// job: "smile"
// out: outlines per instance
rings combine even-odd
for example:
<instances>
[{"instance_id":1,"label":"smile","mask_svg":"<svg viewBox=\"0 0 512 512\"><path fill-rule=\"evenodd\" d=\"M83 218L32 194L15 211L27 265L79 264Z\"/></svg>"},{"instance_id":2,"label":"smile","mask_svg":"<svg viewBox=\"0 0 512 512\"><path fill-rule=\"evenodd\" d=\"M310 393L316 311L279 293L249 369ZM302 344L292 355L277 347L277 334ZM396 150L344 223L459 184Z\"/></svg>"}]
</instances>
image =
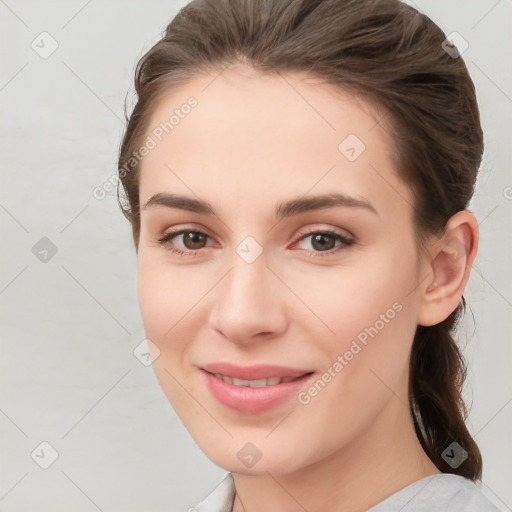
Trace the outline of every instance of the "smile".
<instances>
[{"instance_id":1,"label":"smile","mask_svg":"<svg viewBox=\"0 0 512 512\"><path fill-rule=\"evenodd\" d=\"M263 365L250 367L236 367L226 364L209 365L208 370L204 367L199 368L206 388L219 405L232 411L249 415L259 414L277 408L297 396L301 389L309 383L315 376L316 372L280 367ZM220 373L221 367L225 373Z\"/></svg>"},{"instance_id":2,"label":"smile","mask_svg":"<svg viewBox=\"0 0 512 512\"><path fill-rule=\"evenodd\" d=\"M270 386L277 385L283 382L289 382L295 379L301 377L273 377L266 379L249 380L241 379L220 374L216 372L215 377L218 379L222 380L226 383L231 384L236 386L249 387L265 387Z\"/></svg>"}]
</instances>

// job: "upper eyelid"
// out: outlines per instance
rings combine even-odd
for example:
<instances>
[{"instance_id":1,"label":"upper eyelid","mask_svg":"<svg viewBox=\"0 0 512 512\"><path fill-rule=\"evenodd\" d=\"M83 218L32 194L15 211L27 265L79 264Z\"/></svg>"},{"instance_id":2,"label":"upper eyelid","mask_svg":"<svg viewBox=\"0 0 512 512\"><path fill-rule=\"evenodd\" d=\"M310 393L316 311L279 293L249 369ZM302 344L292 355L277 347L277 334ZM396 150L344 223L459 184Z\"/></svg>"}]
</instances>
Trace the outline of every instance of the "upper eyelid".
<instances>
[{"instance_id":1,"label":"upper eyelid","mask_svg":"<svg viewBox=\"0 0 512 512\"><path fill-rule=\"evenodd\" d=\"M314 226L310 228L301 228L295 231L298 233L297 236L307 235L312 233L321 232L331 231L347 238L355 238L350 231L346 229L337 227L316 227ZM170 228L161 232L161 237L171 233L175 235L185 232L198 232L206 235L212 238L216 238L209 234L209 230L203 227L187 226L183 226L185 227ZM341 228L347 235L338 232ZM318 222L315 226L321 226Z\"/></svg>"},{"instance_id":2,"label":"upper eyelid","mask_svg":"<svg viewBox=\"0 0 512 512\"><path fill-rule=\"evenodd\" d=\"M339 232L340 228L328 227L330 228L314 227L310 228L298 230L298 237L310 236L311 234L318 233L327 233L339 236L345 238L353 240L355 239L355 236L346 229L342 230L346 233Z\"/></svg>"}]
</instances>

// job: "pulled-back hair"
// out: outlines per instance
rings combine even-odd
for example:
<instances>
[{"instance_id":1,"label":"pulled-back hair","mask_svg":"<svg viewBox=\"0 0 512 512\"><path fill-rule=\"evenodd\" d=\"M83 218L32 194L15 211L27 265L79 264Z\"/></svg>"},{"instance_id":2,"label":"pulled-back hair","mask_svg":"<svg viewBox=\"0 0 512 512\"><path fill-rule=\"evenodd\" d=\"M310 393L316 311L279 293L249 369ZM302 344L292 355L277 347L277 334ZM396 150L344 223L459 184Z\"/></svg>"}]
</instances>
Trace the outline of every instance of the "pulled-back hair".
<instances>
[{"instance_id":1,"label":"pulled-back hair","mask_svg":"<svg viewBox=\"0 0 512 512\"><path fill-rule=\"evenodd\" d=\"M393 161L397 173L410 187L414 195L414 224L419 249L430 234L443 235L448 218L467 207L472 196L483 151L483 138L474 86L462 58L444 50L446 35L430 18L398 0L194 0L181 9L166 29L162 38L139 60L135 74L136 103L127 123L119 154L118 169L126 200L119 204L131 224L137 251L140 231L139 162L129 157L141 146L149 128L148 123L157 102L174 87L183 85L202 72L218 73L229 64L242 62L265 74L293 72L306 72L378 105L385 114L382 125L391 133ZM482 479L482 460L480 452L465 424L468 413L462 397L467 367L452 334L465 307L465 300L462 296L458 307L441 323L431 326L417 326L410 358L409 395L411 416L417 436L425 452L440 471L458 474L473 480ZM456 468L446 462L441 453L454 441L467 452L467 459Z\"/></svg>"}]
</instances>

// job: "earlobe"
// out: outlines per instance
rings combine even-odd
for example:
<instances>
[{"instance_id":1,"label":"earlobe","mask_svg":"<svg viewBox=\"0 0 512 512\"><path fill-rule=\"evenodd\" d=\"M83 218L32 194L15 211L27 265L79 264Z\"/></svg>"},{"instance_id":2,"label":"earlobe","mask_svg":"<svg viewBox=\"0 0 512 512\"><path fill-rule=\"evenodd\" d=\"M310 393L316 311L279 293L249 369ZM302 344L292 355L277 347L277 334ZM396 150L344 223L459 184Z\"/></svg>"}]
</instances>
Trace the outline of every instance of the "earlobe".
<instances>
[{"instance_id":1,"label":"earlobe","mask_svg":"<svg viewBox=\"0 0 512 512\"><path fill-rule=\"evenodd\" d=\"M442 238L432 244L431 256L426 269L430 274L421 290L421 300L418 313L417 324L425 326L435 325L446 319L457 307L463 294L478 247L478 222L471 212L465 210L459 212L450 218Z\"/></svg>"}]
</instances>

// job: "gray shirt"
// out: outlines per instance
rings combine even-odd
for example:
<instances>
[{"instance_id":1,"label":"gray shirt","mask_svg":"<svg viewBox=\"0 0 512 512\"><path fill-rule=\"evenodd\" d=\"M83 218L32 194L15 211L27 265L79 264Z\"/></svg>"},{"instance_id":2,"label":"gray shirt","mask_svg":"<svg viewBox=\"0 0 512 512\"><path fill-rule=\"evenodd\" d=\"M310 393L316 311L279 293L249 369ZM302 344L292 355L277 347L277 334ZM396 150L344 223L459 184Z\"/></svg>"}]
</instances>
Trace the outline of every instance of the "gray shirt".
<instances>
[{"instance_id":1,"label":"gray shirt","mask_svg":"<svg viewBox=\"0 0 512 512\"><path fill-rule=\"evenodd\" d=\"M423 478L399 490L367 511L370 512L501 512L498 508L490 502L474 482L461 476L448 473L442 473ZM190 508L187 512L232 512L232 508L235 494L235 487L232 474L228 473L216 488L202 501L196 507Z\"/></svg>"}]
</instances>

